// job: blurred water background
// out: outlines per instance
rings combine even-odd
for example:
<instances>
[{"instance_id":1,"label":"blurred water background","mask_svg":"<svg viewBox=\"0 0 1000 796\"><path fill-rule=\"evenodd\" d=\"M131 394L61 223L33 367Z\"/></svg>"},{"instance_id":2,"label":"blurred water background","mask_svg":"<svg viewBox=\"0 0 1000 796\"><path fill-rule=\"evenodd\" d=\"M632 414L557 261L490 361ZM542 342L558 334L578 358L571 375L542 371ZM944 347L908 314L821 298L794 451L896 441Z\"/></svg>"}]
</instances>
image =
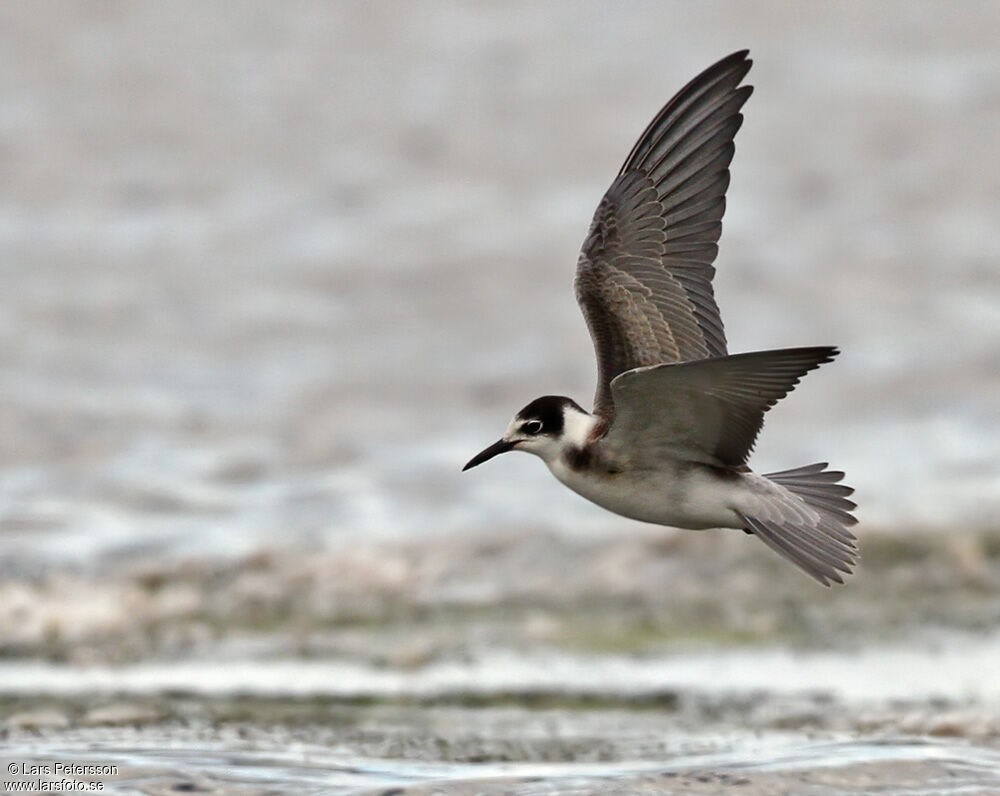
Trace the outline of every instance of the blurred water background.
<instances>
[{"instance_id":1,"label":"blurred water background","mask_svg":"<svg viewBox=\"0 0 1000 796\"><path fill-rule=\"evenodd\" d=\"M865 526L948 529L993 523L1000 509L1000 238L992 232L1000 212L1000 66L993 4L799 8L796 4L580 6L298 4L291 10L266 5L98 3L4 8L2 57L0 259L5 287L0 344L3 556L95 557L134 549L226 553L263 544L325 543L368 534L490 533L526 522L562 531L631 529L550 482L537 462L513 456L471 476L458 473L466 458L500 433L513 411L540 393L570 394L586 405L594 388L593 354L570 288L575 259L594 207L633 141L662 102L703 66L739 46L753 47L755 91L738 142L716 287L733 351L834 342L845 351L840 361L809 378L770 418L756 459L764 470L828 458L850 473Z\"/></svg>"},{"instance_id":2,"label":"blurred water background","mask_svg":"<svg viewBox=\"0 0 1000 796\"><path fill-rule=\"evenodd\" d=\"M924 633L928 616L947 630L994 633L999 609L1000 417L1000 47L1000 6L994 3L771 3L11 3L0 6L0 639L16 697L65 692L38 659L76 664L317 656L412 668L462 650L476 662L497 645L536 645L560 636L559 609L632 629L638 600L646 630L708 625L768 639L794 625L793 639L824 648L871 644L886 627ZM732 351L831 343L844 351L770 414L753 463L764 472L829 459L857 489L861 533L881 536L854 582L833 609L789 568L770 570L766 550L743 568L743 538L686 540L606 513L561 488L535 459L510 455L464 475L460 465L501 433L514 411L539 394L567 394L588 406L596 375L590 342L571 289L576 256L597 202L646 122L680 86L719 56L750 46L754 89L739 136L715 284ZM941 675L939 697L974 700L980 737L994 737L997 696L975 676L995 653L990 639L958 680ZM457 616L440 605L504 605L517 616L458 642L440 634ZM355 638L336 621L414 619ZM635 670L583 668L585 682L629 683ZM548 688L546 658L513 683ZM660 615L668 600L697 601L680 621ZM651 681L651 694L685 679L669 667ZM613 618L587 598L626 595ZM169 673L134 690L145 693L180 687ZM757 600L772 579L795 581L770 602ZM113 691L78 673L74 694ZM919 614L883 600L886 582ZM617 635L615 655L636 652ZM329 637L306 626L318 614ZM858 734L869 724L825 729ZM916 735L930 726L907 714ZM225 629L242 620L236 642ZM282 670L263 683L289 682Z\"/></svg>"}]
</instances>

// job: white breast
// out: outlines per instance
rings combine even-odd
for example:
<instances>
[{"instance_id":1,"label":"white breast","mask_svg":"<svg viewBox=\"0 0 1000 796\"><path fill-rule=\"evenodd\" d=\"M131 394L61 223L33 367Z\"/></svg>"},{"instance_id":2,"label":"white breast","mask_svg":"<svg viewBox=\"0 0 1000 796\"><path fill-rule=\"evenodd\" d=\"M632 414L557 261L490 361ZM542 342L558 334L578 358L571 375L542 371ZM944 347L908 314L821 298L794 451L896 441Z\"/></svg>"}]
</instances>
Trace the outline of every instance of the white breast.
<instances>
[{"instance_id":1,"label":"white breast","mask_svg":"<svg viewBox=\"0 0 1000 796\"><path fill-rule=\"evenodd\" d=\"M619 472L605 472L601 469L573 468L564 456L549 462L549 469L559 481L578 494L598 505L617 514L645 522L694 529L721 527L742 527L739 518L731 508L744 486L739 482L720 479L707 470L668 460L655 470L624 469Z\"/></svg>"}]
</instances>

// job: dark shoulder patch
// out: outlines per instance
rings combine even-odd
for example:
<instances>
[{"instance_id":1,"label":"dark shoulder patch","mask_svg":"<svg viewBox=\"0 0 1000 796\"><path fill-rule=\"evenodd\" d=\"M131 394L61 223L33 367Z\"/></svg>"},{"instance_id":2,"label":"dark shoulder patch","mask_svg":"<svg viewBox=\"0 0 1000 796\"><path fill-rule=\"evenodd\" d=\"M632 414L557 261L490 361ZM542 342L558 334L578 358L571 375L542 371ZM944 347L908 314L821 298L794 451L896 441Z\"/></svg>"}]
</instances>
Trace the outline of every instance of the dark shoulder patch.
<instances>
[{"instance_id":1,"label":"dark shoulder patch","mask_svg":"<svg viewBox=\"0 0 1000 796\"><path fill-rule=\"evenodd\" d=\"M563 455L569 467L574 470L582 470L590 467L592 459L592 450L590 446L580 447L573 446L564 451Z\"/></svg>"},{"instance_id":2,"label":"dark shoulder patch","mask_svg":"<svg viewBox=\"0 0 1000 796\"><path fill-rule=\"evenodd\" d=\"M622 472L620 465L601 456L592 445L587 444L581 447L571 446L564 450L562 456L568 467L574 470L590 470L594 472L602 473L607 476L616 476Z\"/></svg>"}]
</instances>

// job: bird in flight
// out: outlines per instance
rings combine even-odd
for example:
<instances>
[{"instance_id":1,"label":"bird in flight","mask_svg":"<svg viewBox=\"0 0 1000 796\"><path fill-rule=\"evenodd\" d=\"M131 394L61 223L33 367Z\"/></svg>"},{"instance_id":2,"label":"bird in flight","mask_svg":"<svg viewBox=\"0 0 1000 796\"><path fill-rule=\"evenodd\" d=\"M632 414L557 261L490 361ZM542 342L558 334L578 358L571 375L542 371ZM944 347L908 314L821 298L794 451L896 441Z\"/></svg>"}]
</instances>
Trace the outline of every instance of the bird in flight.
<instances>
[{"instance_id":1,"label":"bird in flight","mask_svg":"<svg viewBox=\"0 0 1000 796\"><path fill-rule=\"evenodd\" d=\"M597 209L578 260L574 289L595 346L599 378L592 413L569 398L544 395L517 412L501 439L469 460L464 471L512 449L538 455L562 484L607 510L640 521L689 529L734 528L750 533L824 585L842 582L857 561L851 488L840 483L844 475L822 462L764 475L753 472L747 462L767 411L809 372L839 354L835 347L801 347L730 355L712 285L735 137L743 121L741 110L753 87L741 84L752 64L745 49L722 59L692 80L660 110L635 144Z\"/></svg>"}]
</instances>

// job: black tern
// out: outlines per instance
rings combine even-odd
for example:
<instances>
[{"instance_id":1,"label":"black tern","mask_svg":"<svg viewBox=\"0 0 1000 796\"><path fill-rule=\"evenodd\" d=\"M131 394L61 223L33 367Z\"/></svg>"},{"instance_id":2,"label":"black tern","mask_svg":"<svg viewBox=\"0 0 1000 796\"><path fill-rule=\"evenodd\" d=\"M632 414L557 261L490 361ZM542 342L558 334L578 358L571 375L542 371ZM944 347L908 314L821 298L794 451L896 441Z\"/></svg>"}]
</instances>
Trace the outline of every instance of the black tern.
<instances>
[{"instance_id":1,"label":"black tern","mask_svg":"<svg viewBox=\"0 0 1000 796\"><path fill-rule=\"evenodd\" d=\"M740 111L753 89L741 84L753 64L745 50L726 57L697 76L660 110L636 143L598 207L578 261L574 289L595 345L599 380L592 414L567 397L547 396L532 401L515 415L502 438L471 459L463 469L474 467L505 451L518 450L538 455L562 484L607 510L640 521L690 529L733 528L755 536L824 585L841 582L858 560L850 487L840 483L845 475L821 463L768 474L753 473L747 463L767 411L809 372L839 354L835 347L804 347L730 355L712 285L735 137L744 119Z\"/></svg>"}]
</instances>

